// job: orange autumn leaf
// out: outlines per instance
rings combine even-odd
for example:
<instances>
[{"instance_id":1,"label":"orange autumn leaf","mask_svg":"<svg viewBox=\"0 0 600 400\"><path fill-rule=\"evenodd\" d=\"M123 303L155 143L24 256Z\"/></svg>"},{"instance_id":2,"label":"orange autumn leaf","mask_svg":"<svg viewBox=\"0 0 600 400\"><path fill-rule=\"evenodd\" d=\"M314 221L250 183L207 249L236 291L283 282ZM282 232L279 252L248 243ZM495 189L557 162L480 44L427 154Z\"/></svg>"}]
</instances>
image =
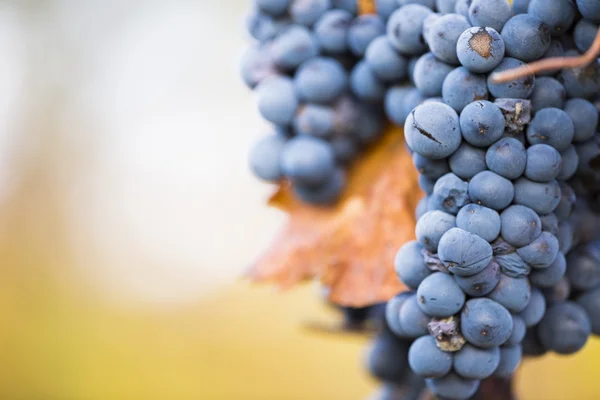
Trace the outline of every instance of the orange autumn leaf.
<instances>
[{"instance_id":1,"label":"orange autumn leaf","mask_svg":"<svg viewBox=\"0 0 600 400\"><path fill-rule=\"evenodd\" d=\"M414 238L415 215L414 210L422 194L417 182L417 174L413 166L410 154L406 150L401 129L391 127L382 140L360 159L349 172L349 182L343 197L336 206L329 208L310 206L301 202L294 197L289 185L282 185L270 200L269 204L289 213L289 220L268 250L251 269L250 277L257 282L273 282L283 288L288 288L302 281L318 277L324 285L330 289L330 300L341 305L358 307L387 300L405 288L395 274L393 263L395 254L402 244Z\"/></svg>"}]
</instances>

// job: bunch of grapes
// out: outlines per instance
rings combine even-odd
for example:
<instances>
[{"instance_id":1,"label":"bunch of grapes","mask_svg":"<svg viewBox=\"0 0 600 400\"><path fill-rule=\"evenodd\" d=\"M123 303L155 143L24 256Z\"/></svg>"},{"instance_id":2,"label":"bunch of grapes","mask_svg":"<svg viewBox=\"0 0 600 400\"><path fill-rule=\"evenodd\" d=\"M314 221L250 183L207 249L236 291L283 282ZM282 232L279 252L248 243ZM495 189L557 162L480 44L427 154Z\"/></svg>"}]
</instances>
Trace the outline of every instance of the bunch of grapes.
<instances>
[{"instance_id":1,"label":"bunch of grapes","mask_svg":"<svg viewBox=\"0 0 600 400\"><path fill-rule=\"evenodd\" d=\"M401 6L389 20L410 14L413 22L416 8L426 17L419 20L420 35L429 51L417 60L412 77L420 97L416 106L406 113L401 103L385 104L391 119L404 125L406 142L420 175L419 182L426 195L417 208L416 240L402 246L394 263L399 277L410 290L389 301L386 314L389 327L399 338L413 341L408 351L408 364L413 373L424 378L429 389L443 399L468 399L476 393L482 380L492 377L509 378L515 372L523 355L539 355L549 351L569 355L582 349L591 333L600 334L600 258L599 203L600 155L599 112L593 102L600 92L600 64L596 62L583 68L558 70L523 76L505 83L496 82L493 75L544 58L579 55L589 49L597 33L600 20L600 2L585 0L543 0L515 1L512 7L506 0L437 1L438 13L422 4ZM410 40L410 35L398 34L398 41ZM391 96L402 89L391 88L387 97ZM407 91L399 94L407 104Z\"/></svg>"}]
</instances>

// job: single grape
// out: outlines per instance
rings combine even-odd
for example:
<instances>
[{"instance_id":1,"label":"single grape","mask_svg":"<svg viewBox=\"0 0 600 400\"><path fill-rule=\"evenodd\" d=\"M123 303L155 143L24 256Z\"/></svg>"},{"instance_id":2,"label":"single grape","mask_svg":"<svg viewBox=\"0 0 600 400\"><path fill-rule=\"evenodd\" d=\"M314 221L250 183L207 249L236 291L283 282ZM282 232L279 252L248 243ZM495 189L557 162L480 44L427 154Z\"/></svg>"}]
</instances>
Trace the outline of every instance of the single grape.
<instances>
[{"instance_id":1,"label":"single grape","mask_svg":"<svg viewBox=\"0 0 600 400\"><path fill-rule=\"evenodd\" d=\"M322 140L308 136L301 136L290 139L285 145L282 151L281 158L281 166L282 172L296 183L312 186L319 186L325 183L332 175L335 169L335 162L333 152L330 145L326 142Z\"/></svg>"},{"instance_id":2,"label":"single grape","mask_svg":"<svg viewBox=\"0 0 600 400\"><path fill-rule=\"evenodd\" d=\"M462 308L465 302L465 295L464 293L450 275L440 272L435 272L423 280L417 291L417 298L420 309L426 314L432 317L438 317L442 318L449 317L459 312Z\"/></svg>"},{"instance_id":3,"label":"single grape","mask_svg":"<svg viewBox=\"0 0 600 400\"><path fill-rule=\"evenodd\" d=\"M489 27L497 31L501 31L505 24L512 17L512 10L510 5L507 0L473 0L468 10L469 19L473 26L484 27Z\"/></svg>"},{"instance_id":4,"label":"single grape","mask_svg":"<svg viewBox=\"0 0 600 400\"><path fill-rule=\"evenodd\" d=\"M430 52L420 57L415 66L414 77L415 85L424 96L440 96L442 93L442 87L446 76L455 68L439 60Z\"/></svg>"},{"instance_id":5,"label":"single grape","mask_svg":"<svg viewBox=\"0 0 600 400\"><path fill-rule=\"evenodd\" d=\"M390 330L400 337L405 336L401 326L400 321L400 312L402 305L414 294L410 292L402 292L397 295L391 299L387 302L385 312L385 316L386 322Z\"/></svg>"},{"instance_id":6,"label":"single grape","mask_svg":"<svg viewBox=\"0 0 600 400\"><path fill-rule=\"evenodd\" d=\"M463 348L454 355L453 366L456 373L464 379L473 379L482 380L491 376L497 368L500 362L500 351L498 347L494 347L489 349L483 349L467 344Z\"/></svg>"},{"instance_id":7,"label":"single grape","mask_svg":"<svg viewBox=\"0 0 600 400\"><path fill-rule=\"evenodd\" d=\"M531 298L528 304L524 310L519 313L519 315L523 320L528 328L536 325L540 322L544 315L546 310L546 301L544 296L542 292L537 288L533 288L531 292Z\"/></svg>"},{"instance_id":8,"label":"single grape","mask_svg":"<svg viewBox=\"0 0 600 400\"><path fill-rule=\"evenodd\" d=\"M531 267L515 252L504 254L499 254L494 257L496 261L500 266L503 274L513 278L519 278L524 277L529 275L531 271Z\"/></svg>"},{"instance_id":9,"label":"single grape","mask_svg":"<svg viewBox=\"0 0 600 400\"><path fill-rule=\"evenodd\" d=\"M400 80L405 78L407 74L408 61L394 49L385 35L383 35L373 40L368 47L365 56L365 60L377 77L383 81L391 82Z\"/></svg>"},{"instance_id":10,"label":"single grape","mask_svg":"<svg viewBox=\"0 0 600 400\"><path fill-rule=\"evenodd\" d=\"M566 274L573 288L582 291L594 289L600 286L600 264L597 259L584 248L581 248L571 253L567 257L567 269Z\"/></svg>"},{"instance_id":11,"label":"single grape","mask_svg":"<svg viewBox=\"0 0 600 400\"><path fill-rule=\"evenodd\" d=\"M512 4L513 6L513 11L515 15L520 14L524 14L528 12L528 7L531 1L532 0L513 0Z\"/></svg>"},{"instance_id":12,"label":"single grape","mask_svg":"<svg viewBox=\"0 0 600 400\"><path fill-rule=\"evenodd\" d=\"M532 209L540 215L542 215L553 212L560 202L561 196L560 186L557 181L554 180L547 183L542 183L534 182L525 178L521 178L514 182L514 203L526 206Z\"/></svg>"},{"instance_id":13,"label":"single grape","mask_svg":"<svg viewBox=\"0 0 600 400\"><path fill-rule=\"evenodd\" d=\"M330 103L337 99L348 86L348 77L342 65L333 58L318 57L310 60L302 64L296 73L294 80L296 91L300 99L305 102Z\"/></svg>"},{"instance_id":14,"label":"single grape","mask_svg":"<svg viewBox=\"0 0 600 400\"><path fill-rule=\"evenodd\" d=\"M387 24L387 35L391 43L396 49L404 54L411 55L418 55L424 53L427 47L422 35L423 23L426 17L432 13L432 10L420 4L411 4L400 7L390 17Z\"/></svg>"},{"instance_id":15,"label":"single grape","mask_svg":"<svg viewBox=\"0 0 600 400\"><path fill-rule=\"evenodd\" d=\"M581 19L575 26L573 37L577 48L580 52L584 53L589 50L593 43L595 38L598 31L598 25L591 21L585 19Z\"/></svg>"},{"instance_id":16,"label":"single grape","mask_svg":"<svg viewBox=\"0 0 600 400\"><path fill-rule=\"evenodd\" d=\"M438 179L449 172L448 162L446 159L436 160L429 159L422 156L414 152L413 157L413 163L415 167L420 174L425 176L431 179Z\"/></svg>"},{"instance_id":17,"label":"single grape","mask_svg":"<svg viewBox=\"0 0 600 400\"><path fill-rule=\"evenodd\" d=\"M450 271L455 275L468 276L476 274L486 268L492 259L493 250L491 246L488 242L476 235L459 228L452 228L445 233L439 241L438 250L438 254L439 258Z\"/></svg>"},{"instance_id":18,"label":"single grape","mask_svg":"<svg viewBox=\"0 0 600 400\"><path fill-rule=\"evenodd\" d=\"M384 381L391 382L402 383L409 368L407 360L408 354L409 344L405 341L395 337L393 333L387 330L385 330L376 336L372 345L367 354L367 367L372 375Z\"/></svg>"},{"instance_id":19,"label":"single grape","mask_svg":"<svg viewBox=\"0 0 600 400\"><path fill-rule=\"evenodd\" d=\"M356 57L363 57L370 43L378 37L385 34L385 24L378 15L373 15L367 14L356 17L351 23L348 30L348 45L351 51Z\"/></svg>"},{"instance_id":20,"label":"single grape","mask_svg":"<svg viewBox=\"0 0 600 400\"><path fill-rule=\"evenodd\" d=\"M600 4L595 0L576 0L577 6L579 10L583 17L591 20L597 23L600 23Z\"/></svg>"},{"instance_id":21,"label":"single grape","mask_svg":"<svg viewBox=\"0 0 600 400\"><path fill-rule=\"evenodd\" d=\"M554 147L544 144L535 144L527 149L527 163L525 171L525 176L532 181L541 182L550 182L558 176L562 167L562 159L559 152Z\"/></svg>"},{"instance_id":22,"label":"single grape","mask_svg":"<svg viewBox=\"0 0 600 400\"><path fill-rule=\"evenodd\" d=\"M403 126L408 116L414 108L423 102L426 98L415 88L404 86L395 86L387 90L385 98L384 105L387 117L394 123L398 125Z\"/></svg>"},{"instance_id":23,"label":"single grape","mask_svg":"<svg viewBox=\"0 0 600 400\"><path fill-rule=\"evenodd\" d=\"M400 280L410 288L416 290L422 281L432 273L426 266L422 253L423 246L418 241L412 241L403 245L398 252L395 258L395 270Z\"/></svg>"},{"instance_id":24,"label":"single grape","mask_svg":"<svg viewBox=\"0 0 600 400\"><path fill-rule=\"evenodd\" d=\"M485 73L490 71L498 66L504 57L505 49L504 43L502 38L498 32L492 28L486 27L472 27L462 33L457 42L457 55L461 64L474 73Z\"/></svg>"},{"instance_id":25,"label":"single grape","mask_svg":"<svg viewBox=\"0 0 600 400\"><path fill-rule=\"evenodd\" d=\"M436 13L431 13L424 19L423 24L422 35L426 43L428 43L429 42L431 38L429 37L433 24L443 15Z\"/></svg>"},{"instance_id":26,"label":"single grape","mask_svg":"<svg viewBox=\"0 0 600 400\"><path fill-rule=\"evenodd\" d=\"M508 310L498 303L488 298L479 298L467 301L461 313L461 331L469 343L478 347L487 349L497 347L503 344L507 341L511 334L513 327L512 317Z\"/></svg>"},{"instance_id":27,"label":"single grape","mask_svg":"<svg viewBox=\"0 0 600 400\"><path fill-rule=\"evenodd\" d=\"M488 101L480 100L468 104L462 111L460 115L460 125L463 138L469 143L478 147L487 147L501 138L504 132L505 124L505 119L500 109L494 104Z\"/></svg>"},{"instance_id":28,"label":"single grape","mask_svg":"<svg viewBox=\"0 0 600 400\"><path fill-rule=\"evenodd\" d=\"M454 13L455 11L455 7L457 0L436 0L436 8L440 14L447 14Z\"/></svg>"},{"instance_id":29,"label":"single grape","mask_svg":"<svg viewBox=\"0 0 600 400\"><path fill-rule=\"evenodd\" d=\"M469 184L469 194L471 201L498 211L504 209L512 202L515 195L515 189L510 181L490 171L483 171L472 178Z\"/></svg>"},{"instance_id":30,"label":"single grape","mask_svg":"<svg viewBox=\"0 0 600 400\"><path fill-rule=\"evenodd\" d=\"M310 204L319 205L333 205L340 197L347 183L346 174L344 170L340 168L334 171L330 177L323 183L317 186L309 185L304 185L300 183L296 183L294 186L294 193L303 201Z\"/></svg>"},{"instance_id":31,"label":"single grape","mask_svg":"<svg viewBox=\"0 0 600 400\"><path fill-rule=\"evenodd\" d=\"M585 311L590 319L592 332L596 335L600 334L600 288L586 292L577 298L577 302Z\"/></svg>"},{"instance_id":32,"label":"single grape","mask_svg":"<svg viewBox=\"0 0 600 400\"><path fill-rule=\"evenodd\" d=\"M556 236L558 235L559 229L559 221L557 217L554 213L550 213L545 215L540 216L540 219L542 223L542 230L545 231L549 232Z\"/></svg>"},{"instance_id":33,"label":"single grape","mask_svg":"<svg viewBox=\"0 0 600 400\"><path fill-rule=\"evenodd\" d=\"M584 99L574 98L567 101L564 107L564 110L571 119L574 125L574 142L583 142L592 138L598 125L599 118L598 109L590 102Z\"/></svg>"},{"instance_id":34,"label":"single grape","mask_svg":"<svg viewBox=\"0 0 600 400\"><path fill-rule=\"evenodd\" d=\"M426 379L426 383L429 389L438 397L449 400L462 400L470 398L475 394L480 384L480 380L475 380L463 379L453 372L452 372L442 378Z\"/></svg>"},{"instance_id":35,"label":"single grape","mask_svg":"<svg viewBox=\"0 0 600 400\"><path fill-rule=\"evenodd\" d=\"M470 276L466 276L454 275L455 281L466 294L473 297L479 297L487 295L496 287L500 279L500 268L498 263L494 261L491 261L486 268L481 271L480 272Z\"/></svg>"},{"instance_id":36,"label":"single grape","mask_svg":"<svg viewBox=\"0 0 600 400\"><path fill-rule=\"evenodd\" d=\"M273 41L272 52L273 59L278 66L285 69L291 70L296 68L304 62L316 56L318 52L318 42L312 34L310 30L305 27L297 25L292 25L279 34Z\"/></svg>"},{"instance_id":37,"label":"single grape","mask_svg":"<svg viewBox=\"0 0 600 400\"><path fill-rule=\"evenodd\" d=\"M474 147L467 143L462 143L458 150L449 158L449 167L452 172L462 179L470 179L478 173L486 169L485 154L486 154L484 150Z\"/></svg>"},{"instance_id":38,"label":"single grape","mask_svg":"<svg viewBox=\"0 0 600 400\"><path fill-rule=\"evenodd\" d=\"M444 80L442 88L442 95L444 102L450 106L459 113L468 105L479 100L486 100L488 96L487 84L484 75L474 74L464 67L458 67L449 73Z\"/></svg>"},{"instance_id":39,"label":"single grape","mask_svg":"<svg viewBox=\"0 0 600 400\"><path fill-rule=\"evenodd\" d=\"M574 123L566 112L557 108L546 108L537 112L530 124L527 131L527 137L529 144L547 144L559 151L566 151L574 137Z\"/></svg>"},{"instance_id":40,"label":"single grape","mask_svg":"<svg viewBox=\"0 0 600 400\"><path fill-rule=\"evenodd\" d=\"M530 300L531 292L531 288L527 277L515 278L502 274L499 282L495 289L487 296L512 312L519 313L526 307Z\"/></svg>"},{"instance_id":41,"label":"single grape","mask_svg":"<svg viewBox=\"0 0 600 400\"><path fill-rule=\"evenodd\" d=\"M568 254L575 244L574 231L571 223L563 221L559 223L559 232L557 237L559 241L559 250L564 254Z\"/></svg>"},{"instance_id":42,"label":"single grape","mask_svg":"<svg viewBox=\"0 0 600 400\"><path fill-rule=\"evenodd\" d=\"M332 54L345 54L348 50L348 32L350 24L353 19L353 15L348 11L340 9L333 9L326 12L317 22L314 29L316 39L322 51Z\"/></svg>"},{"instance_id":43,"label":"single grape","mask_svg":"<svg viewBox=\"0 0 600 400\"><path fill-rule=\"evenodd\" d=\"M505 137L490 146L486 154L486 164L489 170L505 178L513 180L521 176L525 171L527 164L527 153L523 144L516 139Z\"/></svg>"},{"instance_id":44,"label":"single grape","mask_svg":"<svg viewBox=\"0 0 600 400\"><path fill-rule=\"evenodd\" d=\"M299 103L292 80L286 77L278 76L273 76L262 81L259 85L256 90L258 97L258 107L261 114L265 119L275 124L284 125L291 123L296 113Z\"/></svg>"},{"instance_id":45,"label":"single grape","mask_svg":"<svg viewBox=\"0 0 600 400\"><path fill-rule=\"evenodd\" d=\"M520 60L526 62L534 61L542 57L547 50L551 41L551 37L549 29L541 20L530 14L519 14L509 19L502 29L501 34L505 44L506 55Z\"/></svg>"},{"instance_id":46,"label":"single grape","mask_svg":"<svg viewBox=\"0 0 600 400\"><path fill-rule=\"evenodd\" d=\"M430 321L430 316L425 313L420 302L420 297L417 291L417 295L413 295L405 301L400 310L400 324L405 338L417 338L427 334L428 332L427 326ZM434 275L431 275L422 282L424 282Z\"/></svg>"},{"instance_id":47,"label":"single grape","mask_svg":"<svg viewBox=\"0 0 600 400\"><path fill-rule=\"evenodd\" d=\"M467 18L468 18L468 16L469 8L473 0L456 0L455 6L455 10L454 12L463 16Z\"/></svg>"},{"instance_id":48,"label":"single grape","mask_svg":"<svg viewBox=\"0 0 600 400\"><path fill-rule=\"evenodd\" d=\"M542 109L551 107L558 108L563 108L566 100L566 91L562 84L555 79L550 77L541 77L536 80L534 89L531 98L532 105L534 112L536 112Z\"/></svg>"},{"instance_id":49,"label":"single grape","mask_svg":"<svg viewBox=\"0 0 600 400\"><path fill-rule=\"evenodd\" d=\"M564 151L562 153L561 151L562 167L557 178L559 180L568 180L572 178L576 172L578 168L579 164L579 158L575 146L571 145Z\"/></svg>"},{"instance_id":50,"label":"single grape","mask_svg":"<svg viewBox=\"0 0 600 400\"><path fill-rule=\"evenodd\" d=\"M266 42L274 38L289 25L289 21L286 19L278 19L270 15L265 13L260 10L256 10L247 17L246 22L247 30L253 38L262 43Z\"/></svg>"},{"instance_id":51,"label":"single grape","mask_svg":"<svg viewBox=\"0 0 600 400\"><path fill-rule=\"evenodd\" d=\"M421 218L425 213L429 211L428 206L429 197L425 195L419 202L416 208L415 212L415 216L417 220Z\"/></svg>"},{"instance_id":52,"label":"single grape","mask_svg":"<svg viewBox=\"0 0 600 400\"><path fill-rule=\"evenodd\" d=\"M459 38L463 32L471 27L468 21L464 16L456 14L446 14L435 21L430 27L428 35L429 39L428 43L430 50L437 58L446 63L453 65L458 65L459 61L456 50L456 48Z\"/></svg>"},{"instance_id":53,"label":"single grape","mask_svg":"<svg viewBox=\"0 0 600 400\"><path fill-rule=\"evenodd\" d=\"M278 16L284 13L287 9L290 3L290 0L256 0L255 2L261 10L274 16Z\"/></svg>"},{"instance_id":54,"label":"single grape","mask_svg":"<svg viewBox=\"0 0 600 400\"><path fill-rule=\"evenodd\" d=\"M520 344L513 346L504 346L500 347L500 361L498 367L494 373L494 377L495 376L503 378L508 378L512 376L518 367L521 361L522 357L522 348Z\"/></svg>"},{"instance_id":55,"label":"single grape","mask_svg":"<svg viewBox=\"0 0 600 400\"><path fill-rule=\"evenodd\" d=\"M510 98L525 99L529 98L533 91L535 82L535 78L533 75L529 75L504 83L494 83L492 80L493 73L497 73L521 67L526 64L515 58L505 57L502 61L492 72L488 78L487 83L489 92L493 97L500 98Z\"/></svg>"},{"instance_id":56,"label":"single grape","mask_svg":"<svg viewBox=\"0 0 600 400\"><path fill-rule=\"evenodd\" d=\"M427 194L427 195L431 195L433 193L433 189L435 184L435 180L431 179L428 178L422 175L420 175L418 179L418 183L423 192Z\"/></svg>"},{"instance_id":57,"label":"single grape","mask_svg":"<svg viewBox=\"0 0 600 400\"><path fill-rule=\"evenodd\" d=\"M495 210L475 204L468 204L460 209L457 216L456 223L457 227L477 235L482 238L491 243L497 238L500 233L501 227L501 219L499 214Z\"/></svg>"},{"instance_id":58,"label":"single grape","mask_svg":"<svg viewBox=\"0 0 600 400\"><path fill-rule=\"evenodd\" d=\"M513 314L512 316L513 320L513 329L510 336L505 345L510 346L514 346L520 344L523 340L526 334L526 328L525 323L521 317L517 315Z\"/></svg>"},{"instance_id":59,"label":"single grape","mask_svg":"<svg viewBox=\"0 0 600 400\"><path fill-rule=\"evenodd\" d=\"M289 13L295 23L307 26L312 26L331 6L331 0L291 0L291 3L289 7Z\"/></svg>"},{"instance_id":60,"label":"single grape","mask_svg":"<svg viewBox=\"0 0 600 400\"><path fill-rule=\"evenodd\" d=\"M452 215L438 210L434 210L428 212L421 217L417 222L415 231L417 239L422 246L433 253L437 252L439 241L446 232L456 226L455 222L456 218Z\"/></svg>"},{"instance_id":61,"label":"single grape","mask_svg":"<svg viewBox=\"0 0 600 400\"><path fill-rule=\"evenodd\" d=\"M386 87L377 77L374 72L365 61L361 61L356 65L351 74L350 79L350 86L354 94L361 100L368 102L378 102L384 99L386 92Z\"/></svg>"},{"instance_id":62,"label":"single grape","mask_svg":"<svg viewBox=\"0 0 600 400\"><path fill-rule=\"evenodd\" d=\"M565 275L567 267L566 259L562 252L559 252L554 262L549 267L542 269L537 269L532 271L529 277L531 283L536 286L544 288L549 288L558 284Z\"/></svg>"},{"instance_id":63,"label":"single grape","mask_svg":"<svg viewBox=\"0 0 600 400\"><path fill-rule=\"evenodd\" d=\"M387 21L394 11L399 8L399 4L397 0L375 0L375 8L380 17L385 21Z\"/></svg>"},{"instance_id":64,"label":"single grape","mask_svg":"<svg viewBox=\"0 0 600 400\"><path fill-rule=\"evenodd\" d=\"M554 305L547 310L546 314L538 326L537 331L541 344L547 348L561 354L573 354L580 350L586 343L591 331L591 324L589 318L582 307L576 303L570 302L562 302Z\"/></svg>"},{"instance_id":65,"label":"single grape","mask_svg":"<svg viewBox=\"0 0 600 400\"><path fill-rule=\"evenodd\" d=\"M408 361L412 371L418 375L428 378L439 378L448 374L452 368L453 358L451 354L443 351L438 348L434 337L427 335L419 338L414 341L409 350Z\"/></svg>"},{"instance_id":66,"label":"single grape","mask_svg":"<svg viewBox=\"0 0 600 400\"><path fill-rule=\"evenodd\" d=\"M462 180L452 173L448 173L437 180L434 186L433 192L429 202L430 209L439 210L455 215L458 213L459 209L469 202L468 189L468 183Z\"/></svg>"},{"instance_id":67,"label":"single grape","mask_svg":"<svg viewBox=\"0 0 600 400\"><path fill-rule=\"evenodd\" d=\"M569 30L573 23L577 11L574 2L571 0L531 0L528 10L528 13L539 19L547 26L553 36L561 36Z\"/></svg>"},{"instance_id":68,"label":"single grape","mask_svg":"<svg viewBox=\"0 0 600 400\"><path fill-rule=\"evenodd\" d=\"M410 113L406 120L404 127L406 141L411 149L425 157L436 159L446 158L457 150L461 142L461 133L458 116L452 108L444 104L434 102L419 105Z\"/></svg>"},{"instance_id":69,"label":"single grape","mask_svg":"<svg viewBox=\"0 0 600 400\"><path fill-rule=\"evenodd\" d=\"M322 138L326 138L330 136L333 131L335 117L334 110L330 107L313 104L308 104L302 107L301 107L294 121L294 126L298 134L303 135L309 135Z\"/></svg>"},{"instance_id":70,"label":"single grape","mask_svg":"<svg viewBox=\"0 0 600 400\"><path fill-rule=\"evenodd\" d=\"M534 241L527 245L518 249L517 254L526 262L534 268L546 268L554 262L559 252L559 243L557 238L549 232L542 232Z\"/></svg>"},{"instance_id":71,"label":"single grape","mask_svg":"<svg viewBox=\"0 0 600 400\"><path fill-rule=\"evenodd\" d=\"M560 221L567 221L574 211L577 198L575 193L571 186L564 182L560 182L561 194L561 199L559 204L554 212Z\"/></svg>"},{"instance_id":72,"label":"single grape","mask_svg":"<svg viewBox=\"0 0 600 400\"><path fill-rule=\"evenodd\" d=\"M241 76L244 82L248 87L253 88L267 78L278 74L277 68L271 56L270 50L272 46L268 45L258 45L249 49L247 53L243 57L241 63Z\"/></svg>"},{"instance_id":73,"label":"single grape","mask_svg":"<svg viewBox=\"0 0 600 400\"><path fill-rule=\"evenodd\" d=\"M268 181L272 181L274 182L280 180L283 176L280 165L281 156L285 143L285 139L275 135L270 135L264 137L254 145L250 153L249 161L251 171L259 178Z\"/></svg>"}]
</instances>

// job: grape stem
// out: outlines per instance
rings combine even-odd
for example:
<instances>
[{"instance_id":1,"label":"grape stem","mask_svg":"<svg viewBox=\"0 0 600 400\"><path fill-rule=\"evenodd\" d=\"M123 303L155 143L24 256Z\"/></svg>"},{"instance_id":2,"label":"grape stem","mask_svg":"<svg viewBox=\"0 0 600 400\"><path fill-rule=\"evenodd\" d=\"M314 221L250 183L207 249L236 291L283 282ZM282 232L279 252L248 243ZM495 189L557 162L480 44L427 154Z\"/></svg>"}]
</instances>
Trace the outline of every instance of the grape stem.
<instances>
[{"instance_id":1,"label":"grape stem","mask_svg":"<svg viewBox=\"0 0 600 400\"><path fill-rule=\"evenodd\" d=\"M519 78L545 71L567 68L577 68L584 67L595 61L600 53L600 28L592 45L586 53L580 56L574 57L557 57L540 60L520 67L497 73L492 74L491 78L494 83L504 83L515 80Z\"/></svg>"},{"instance_id":2,"label":"grape stem","mask_svg":"<svg viewBox=\"0 0 600 400\"><path fill-rule=\"evenodd\" d=\"M358 7L360 15L375 14L376 12L375 0L357 0Z\"/></svg>"}]
</instances>

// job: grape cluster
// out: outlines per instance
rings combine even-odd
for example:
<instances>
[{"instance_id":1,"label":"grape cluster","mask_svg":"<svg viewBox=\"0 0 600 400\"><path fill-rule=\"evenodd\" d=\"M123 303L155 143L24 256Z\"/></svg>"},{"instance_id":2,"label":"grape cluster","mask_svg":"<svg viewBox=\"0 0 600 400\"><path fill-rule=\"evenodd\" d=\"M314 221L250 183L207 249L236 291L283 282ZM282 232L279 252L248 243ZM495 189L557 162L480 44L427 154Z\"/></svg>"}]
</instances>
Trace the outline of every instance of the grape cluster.
<instances>
[{"instance_id":1,"label":"grape cluster","mask_svg":"<svg viewBox=\"0 0 600 400\"><path fill-rule=\"evenodd\" d=\"M377 0L378 15L358 15L357 0L254 0L254 10L248 19L248 30L256 42L242 60L242 76L247 85L257 93L259 111L266 120L273 124L274 132L256 143L250 154L250 166L255 175L266 181L290 180L297 197L306 202L319 205L335 203L344 189L346 180L345 170L367 146L379 138L386 122L383 101L388 87L408 78L409 60L392 41L386 33L386 23L395 13L400 4L395 0ZM417 36L414 40L419 48L425 47ZM412 32L420 32L417 26Z\"/></svg>"},{"instance_id":2,"label":"grape cluster","mask_svg":"<svg viewBox=\"0 0 600 400\"><path fill-rule=\"evenodd\" d=\"M551 350L564 355L579 351L592 333L600 334L600 181L600 155L599 112L593 101L600 91L600 64L596 62L582 68L543 72L504 83L495 82L491 75L543 58L580 54L588 49L598 30L600 8L597 1L543 0L515 1L512 6L505 0L438 0L437 9L413 4L401 6L391 17L388 29L395 18L403 20L394 31L403 50L420 54L411 75L416 88L393 87L387 91L385 106L388 115L396 124L404 124L405 139L419 174L419 184L426 195L417 206L416 240L403 245L394 261L398 276L410 290L388 302L386 316L390 330L398 337L411 342L408 352L408 363L414 374L424 378L431 392L444 399L467 399L475 394L483 378L512 376L524 355L539 355Z\"/></svg>"}]
</instances>

